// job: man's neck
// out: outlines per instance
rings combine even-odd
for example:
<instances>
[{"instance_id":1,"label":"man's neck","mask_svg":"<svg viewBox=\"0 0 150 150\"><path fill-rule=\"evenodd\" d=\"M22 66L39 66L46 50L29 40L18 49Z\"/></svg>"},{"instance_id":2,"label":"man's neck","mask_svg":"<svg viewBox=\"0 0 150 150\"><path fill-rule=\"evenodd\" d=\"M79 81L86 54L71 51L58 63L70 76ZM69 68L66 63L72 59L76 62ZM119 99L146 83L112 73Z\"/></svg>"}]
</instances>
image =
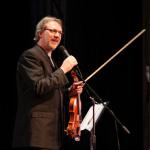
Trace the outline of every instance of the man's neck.
<instances>
[{"instance_id":1,"label":"man's neck","mask_svg":"<svg viewBox=\"0 0 150 150\"><path fill-rule=\"evenodd\" d=\"M48 53L49 56L51 56L52 50L53 49L47 48L48 47L42 44L41 43L40 41L36 44L43 49L46 53Z\"/></svg>"}]
</instances>

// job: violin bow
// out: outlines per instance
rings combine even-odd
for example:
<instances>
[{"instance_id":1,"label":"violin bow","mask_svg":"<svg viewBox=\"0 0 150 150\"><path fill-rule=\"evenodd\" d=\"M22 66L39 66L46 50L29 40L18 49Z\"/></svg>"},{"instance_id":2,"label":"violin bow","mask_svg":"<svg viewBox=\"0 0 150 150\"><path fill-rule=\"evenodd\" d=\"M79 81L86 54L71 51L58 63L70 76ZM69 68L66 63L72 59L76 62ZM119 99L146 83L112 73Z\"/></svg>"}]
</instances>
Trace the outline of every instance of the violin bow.
<instances>
[{"instance_id":1,"label":"violin bow","mask_svg":"<svg viewBox=\"0 0 150 150\"><path fill-rule=\"evenodd\" d=\"M137 34L128 42L121 48L113 55L104 63L90 75L84 80L86 82L87 81L91 78L99 71L105 66L113 59L119 54L133 42L139 37L147 30L145 29L143 29Z\"/></svg>"}]
</instances>

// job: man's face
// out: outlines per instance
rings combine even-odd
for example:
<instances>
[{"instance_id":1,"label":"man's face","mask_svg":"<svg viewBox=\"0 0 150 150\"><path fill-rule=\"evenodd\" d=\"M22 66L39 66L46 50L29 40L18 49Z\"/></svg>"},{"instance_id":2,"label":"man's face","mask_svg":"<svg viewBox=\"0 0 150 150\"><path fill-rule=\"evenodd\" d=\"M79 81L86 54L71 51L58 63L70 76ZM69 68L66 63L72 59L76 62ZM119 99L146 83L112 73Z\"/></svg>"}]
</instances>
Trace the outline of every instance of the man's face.
<instances>
[{"instance_id":1,"label":"man's face","mask_svg":"<svg viewBox=\"0 0 150 150\"><path fill-rule=\"evenodd\" d=\"M58 22L54 21L50 21L52 22L48 22L45 26L44 31L42 31L39 35L41 42L43 47L49 51L51 51L55 49L59 44L61 40L62 36L62 29L61 25Z\"/></svg>"}]
</instances>

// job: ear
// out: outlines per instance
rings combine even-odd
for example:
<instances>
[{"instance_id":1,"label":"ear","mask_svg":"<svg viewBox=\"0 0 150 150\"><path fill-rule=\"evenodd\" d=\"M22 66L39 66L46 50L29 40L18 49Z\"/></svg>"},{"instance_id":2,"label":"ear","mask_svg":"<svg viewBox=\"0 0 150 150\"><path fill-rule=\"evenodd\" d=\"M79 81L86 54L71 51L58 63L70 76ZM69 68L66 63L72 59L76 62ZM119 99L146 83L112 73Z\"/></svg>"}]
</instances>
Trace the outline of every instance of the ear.
<instances>
[{"instance_id":1,"label":"ear","mask_svg":"<svg viewBox=\"0 0 150 150\"><path fill-rule=\"evenodd\" d=\"M41 38L43 33L43 31L41 31L38 33L38 37Z\"/></svg>"}]
</instances>

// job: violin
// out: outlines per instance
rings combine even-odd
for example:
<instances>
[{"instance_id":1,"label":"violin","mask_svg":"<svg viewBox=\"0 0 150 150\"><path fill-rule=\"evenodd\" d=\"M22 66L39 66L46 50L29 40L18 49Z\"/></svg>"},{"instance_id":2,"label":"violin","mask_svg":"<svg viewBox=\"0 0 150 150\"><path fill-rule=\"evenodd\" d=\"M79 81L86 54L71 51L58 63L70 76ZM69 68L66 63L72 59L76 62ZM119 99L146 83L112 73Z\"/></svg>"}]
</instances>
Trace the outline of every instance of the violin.
<instances>
[{"instance_id":1,"label":"violin","mask_svg":"<svg viewBox=\"0 0 150 150\"><path fill-rule=\"evenodd\" d=\"M76 141L80 141L81 132L80 129L80 125L82 120L81 113L81 103L80 94L76 94L78 95L73 96L70 98L69 109L70 118L68 124L66 131L68 136ZM71 73L71 75L74 81L75 82L79 81L79 80L75 71L72 70Z\"/></svg>"}]
</instances>

